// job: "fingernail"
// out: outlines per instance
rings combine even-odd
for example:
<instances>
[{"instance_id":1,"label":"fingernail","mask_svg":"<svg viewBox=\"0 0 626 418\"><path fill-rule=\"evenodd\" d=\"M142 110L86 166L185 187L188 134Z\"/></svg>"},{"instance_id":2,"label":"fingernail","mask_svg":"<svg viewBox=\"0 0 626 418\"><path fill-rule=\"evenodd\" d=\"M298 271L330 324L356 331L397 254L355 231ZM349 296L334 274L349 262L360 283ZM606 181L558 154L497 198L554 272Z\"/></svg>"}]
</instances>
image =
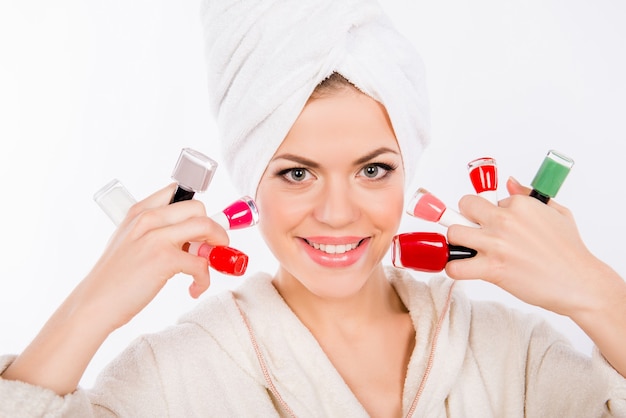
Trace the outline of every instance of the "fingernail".
<instances>
[{"instance_id":1,"label":"fingernail","mask_svg":"<svg viewBox=\"0 0 626 418\"><path fill-rule=\"evenodd\" d=\"M196 282L192 282L190 286L189 287L189 293L192 298L197 299L199 295L199 287Z\"/></svg>"},{"instance_id":2,"label":"fingernail","mask_svg":"<svg viewBox=\"0 0 626 418\"><path fill-rule=\"evenodd\" d=\"M516 185L522 186L521 185L518 180L513 177L513 176L509 176L508 180Z\"/></svg>"}]
</instances>

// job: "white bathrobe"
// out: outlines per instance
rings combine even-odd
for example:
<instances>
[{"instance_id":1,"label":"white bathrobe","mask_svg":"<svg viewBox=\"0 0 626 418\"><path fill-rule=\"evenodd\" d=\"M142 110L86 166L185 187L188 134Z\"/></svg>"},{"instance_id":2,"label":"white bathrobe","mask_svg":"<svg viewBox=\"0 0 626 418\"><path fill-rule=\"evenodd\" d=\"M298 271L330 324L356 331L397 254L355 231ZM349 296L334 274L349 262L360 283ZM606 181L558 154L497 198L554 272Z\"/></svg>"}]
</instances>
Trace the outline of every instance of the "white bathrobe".
<instances>
[{"instance_id":1,"label":"white bathrobe","mask_svg":"<svg viewBox=\"0 0 626 418\"><path fill-rule=\"evenodd\" d=\"M80 389L64 397L56 396L53 392L18 382L0 380L0 417L186 417L368 417L366 413L311 334L291 311L272 285L270 275L258 274L249 278L235 291L209 297L181 319L178 324L159 333L141 337L105 369L91 390ZM565 338L549 327L540 317L517 312L495 303L471 301L457 289L451 290L452 280L438 277L426 284L399 270L388 269L389 279L409 311L416 330L416 343L407 372L403 396L403 416L409 412L422 382L419 399L414 407L413 417L626 417L626 382L597 352L592 359L576 351ZM13 357L0 358L0 372L6 368ZM438 338L433 348L434 336L438 328Z\"/></svg>"}]
</instances>

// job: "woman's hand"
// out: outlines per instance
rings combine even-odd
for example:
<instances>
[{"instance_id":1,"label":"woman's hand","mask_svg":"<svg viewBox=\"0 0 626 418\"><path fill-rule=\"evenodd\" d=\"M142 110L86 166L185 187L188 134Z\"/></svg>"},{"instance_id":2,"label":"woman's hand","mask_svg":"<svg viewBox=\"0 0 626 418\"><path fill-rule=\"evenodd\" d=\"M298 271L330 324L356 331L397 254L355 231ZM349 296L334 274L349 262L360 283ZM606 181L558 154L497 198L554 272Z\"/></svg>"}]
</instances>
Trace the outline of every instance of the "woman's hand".
<instances>
[{"instance_id":1,"label":"woman's hand","mask_svg":"<svg viewBox=\"0 0 626 418\"><path fill-rule=\"evenodd\" d=\"M2 375L4 379L17 380L49 388L61 396L74 391L92 357L110 333L126 323L145 307L158 293L169 279L178 273L186 273L194 278L189 290L192 297L197 297L208 288L210 281L207 259L184 252L181 247L188 241L205 242L214 245L228 245L228 237L224 229L206 216L203 203L192 200L168 205L176 185L170 185L133 206L112 237L103 254L91 271L56 311L33 341Z\"/></svg>"},{"instance_id":2,"label":"woman's hand","mask_svg":"<svg viewBox=\"0 0 626 418\"><path fill-rule=\"evenodd\" d=\"M452 279L482 279L495 284L523 301L569 317L577 323L595 343L606 358L622 375L626 377L626 356L623 349L626 343L626 283L616 272L590 252L581 239L571 212L551 199L547 204L528 196L530 189L519 184L514 179L508 179L507 186L510 196L500 201L497 207L481 197L469 195L462 198L459 203L459 209L466 217L480 224L481 228L472 228L456 225L449 227L447 236L450 243L466 246L478 251L474 258L450 261L446 267L446 272Z\"/></svg>"},{"instance_id":3,"label":"woman's hand","mask_svg":"<svg viewBox=\"0 0 626 418\"><path fill-rule=\"evenodd\" d=\"M172 184L134 205L116 231L98 262L76 290L78 296L75 301L78 309L87 309L93 318L106 318L106 325L114 329L126 323L146 306L158 293L169 279L178 273L184 273L194 278L188 290L192 297L197 298L209 287L210 281L208 262L205 258L190 254L182 250L184 243L192 241L207 242L212 245L228 245L229 239L224 229L206 216L204 205L195 199L168 205L176 186Z\"/></svg>"},{"instance_id":4,"label":"woman's hand","mask_svg":"<svg viewBox=\"0 0 626 418\"><path fill-rule=\"evenodd\" d=\"M584 309L589 309L603 300L605 289L599 291L597 280L593 277L606 273L608 267L590 253L581 239L571 212L551 199L547 205L527 195L531 190L522 186L513 179L509 179L507 186L510 196L495 206L479 196L464 196L459 203L460 210L465 216L481 225L480 230L453 225L447 230L450 243L463 245L477 250L478 254L472 259L454 261L447 264L446 272L452 279L482 279L493 283L526 302L565 315Z\"/></svg>"}]
</instances>

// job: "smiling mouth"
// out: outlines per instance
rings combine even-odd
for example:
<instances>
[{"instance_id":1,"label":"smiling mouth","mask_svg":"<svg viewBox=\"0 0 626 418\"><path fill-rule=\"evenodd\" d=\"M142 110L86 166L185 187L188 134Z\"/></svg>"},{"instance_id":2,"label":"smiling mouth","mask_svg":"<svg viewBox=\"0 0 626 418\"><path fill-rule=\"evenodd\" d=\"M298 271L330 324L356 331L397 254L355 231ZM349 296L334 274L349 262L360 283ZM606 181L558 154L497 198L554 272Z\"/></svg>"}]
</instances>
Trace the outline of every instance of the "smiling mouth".
<instances>
[{"instance_id":1,"label":"smiling mouth","mask_svg":"<svg viewBox=\"0 0 626 418\"><path fill-rule=\"evenodd\" d=\"M366 239L362 239L358 241L353 243L341 244L322 244L314 242L304 239L307 244L312 247L328 254L342 254L354 250Z\"/></svg>"}]
</instances>

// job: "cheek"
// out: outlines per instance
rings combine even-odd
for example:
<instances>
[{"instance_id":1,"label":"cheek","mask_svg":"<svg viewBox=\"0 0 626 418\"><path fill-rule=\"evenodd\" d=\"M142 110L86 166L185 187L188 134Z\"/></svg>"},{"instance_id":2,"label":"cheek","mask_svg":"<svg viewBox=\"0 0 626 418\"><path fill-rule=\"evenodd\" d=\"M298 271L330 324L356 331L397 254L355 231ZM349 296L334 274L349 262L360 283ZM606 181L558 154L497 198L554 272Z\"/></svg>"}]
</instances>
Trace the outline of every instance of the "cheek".
<instances>
[{"instance_id":1,"label":"cheek","mask_svg":"<svg viewBox=\"0 0 626 418\"><path fill-rule=\"evenodd\" d=\"M379 223L386 229L393 228L394 232L399 226L404 209L404 198L403 189L399 188L395 189L391 189L382 195L378 195L374 198L370 199L367 207L371 217Z\"/></svg>"},{"instance_id":2,"label":"cheek","mask_svg":"<svg viewBox=\"0 0 626 418\"><path fill-rule=\"evenodd\" d=\"M260 231L266 240L283 233L289 230L298 224L306 215L308 208L306 200L286 193L281 193L280 190L260 187L257 193L256 203L259 210L259 227Z\"/></svg>"},{"instance_id":3,"label":"cheek","mask_svg":"<svg viewBox=\"0 0 626 418\"><path fill-rule=\"evenodd\" d=\"M259 213L259 219L258 228L262 235L267 242L271 241L272 232L276 232L277 226L275 219L280 219L282 215L282 205L279 199L272 198L271 192L260 186L257 191L256 200L255 200Z\"/></svg>"}]
</instances>

